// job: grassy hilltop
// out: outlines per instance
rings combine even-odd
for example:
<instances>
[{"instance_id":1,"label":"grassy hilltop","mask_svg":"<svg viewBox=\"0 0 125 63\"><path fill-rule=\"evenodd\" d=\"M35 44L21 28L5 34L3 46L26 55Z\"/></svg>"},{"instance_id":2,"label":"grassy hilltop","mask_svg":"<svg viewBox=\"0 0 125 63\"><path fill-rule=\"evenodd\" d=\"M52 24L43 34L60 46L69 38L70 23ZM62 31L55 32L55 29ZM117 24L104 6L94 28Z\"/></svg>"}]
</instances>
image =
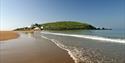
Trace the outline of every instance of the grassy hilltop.
<instances>
[{"instance_id":1,"label":"grassy hilltop","mask_svg":"<svg viewBox=\"0 0 125 63\"><path fill-rule=\"evenodd\" d=\"M72 21L62 21L58 22L54 22L41 24L32 24L31 27L26 27L14 29L17 30L32 30L36 28L36 27L40 29L42 28L40 27L43 27L42 30L80 30L81 29L86 30L90 30L95 29L97 28L89 24L85 23L76 22Z\"/></svg>"},{"instance_id":2,"label":"grassy hilltop","mask_svg":"<svg viewBox=\"0 0 125 63\"><path fill-rule=\"evenodd\" d=\"M76 22L70 21L63 21L61 22L54 22L50 23L40 24L42 25L44 30L72 30L85 29L97 29L93 26L85 23Z\"/></svg>"}]
</instances>

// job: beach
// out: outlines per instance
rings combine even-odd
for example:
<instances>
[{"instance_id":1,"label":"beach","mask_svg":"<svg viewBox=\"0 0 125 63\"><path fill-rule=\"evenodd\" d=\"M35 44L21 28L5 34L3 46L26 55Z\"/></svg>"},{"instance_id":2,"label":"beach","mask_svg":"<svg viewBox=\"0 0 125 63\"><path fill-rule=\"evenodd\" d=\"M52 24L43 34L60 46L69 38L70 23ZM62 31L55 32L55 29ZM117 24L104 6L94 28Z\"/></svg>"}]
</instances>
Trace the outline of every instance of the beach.
<instances>
[{"instance_id":1,"label":"beach","mask_svg":"<svg viewBox=\"0 0 125 63\"><path fill-rule=\"evenodd\" d=\"M39 32L29 33L19 32L17 33L21 36L15 39L5 41L5 40L0 42L0 63L74 63L73 59L70 57L71 56L67 53L68 52L60 48L55 44L49 40L45 39L40 36Z\"/></svg>"},{"instance_id":2,"label":"beach","mask_svg":"<svg viewBox=\"0 0 125 63\"><path fill-rule=\"evenodd\" d=\"M10 39L14 39L20 36L19 35L19 34L13 31L0 31L0 41L9 40Z\"/></svg>"},{"instance_id":3,"label":"beach","mask_svg":"<svg viewBox=\"0 0 125 63\"><path fill-rule=\"evenodd\" d=\"M102 35L95 34L99 37L91 36L92 31L94 35L94 32L96 31L91 30L91 33L88 33L89 35L89 38L88 36L88 35L85 35L86 31L81 30L77 30L77 31L74 32L74 31L37 31L33 32L25 31L16 31L17 34L19 34L19 37L15 39L0 41L0 63L93 63L125 63L125 58L124 60L125 52L125 40L123 39L119 40L111 38L106 38L106 36L105 36L102 38L106 40L104 40L100 39L99 36L101 37ZM120 34L116 36L119 37ZM99 39L94 39L94 38L98 38ZM95 32L99 32L101 31L97 31ZM104 33L102 30L101 33L103 32ZM114 37L114 34L113 35ZM123 37L124 39L124 36Z\"/></svg>"}]
</instances>

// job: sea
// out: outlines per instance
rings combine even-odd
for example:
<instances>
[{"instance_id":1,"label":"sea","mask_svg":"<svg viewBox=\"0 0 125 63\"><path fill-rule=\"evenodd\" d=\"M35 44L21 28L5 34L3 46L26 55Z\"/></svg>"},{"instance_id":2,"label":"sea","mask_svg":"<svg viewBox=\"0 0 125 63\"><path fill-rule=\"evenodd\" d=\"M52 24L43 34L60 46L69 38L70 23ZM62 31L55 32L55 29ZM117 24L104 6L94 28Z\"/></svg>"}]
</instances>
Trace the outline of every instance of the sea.
<instances>
[{"instance_id":1,"label":"sea","mask_svg":"<svg viewBox=\"0 0 125 63\"><path fill-rule=\"evenodd\" d=\"M59 47L67 51L67 53L71 56L75 63L125 63L125 30L123 29L113 29L111 30L73 30L57 31L41 31L41 35L40 36L48 40L50 40L54 43Z\"/></svg>"}]
</instances>

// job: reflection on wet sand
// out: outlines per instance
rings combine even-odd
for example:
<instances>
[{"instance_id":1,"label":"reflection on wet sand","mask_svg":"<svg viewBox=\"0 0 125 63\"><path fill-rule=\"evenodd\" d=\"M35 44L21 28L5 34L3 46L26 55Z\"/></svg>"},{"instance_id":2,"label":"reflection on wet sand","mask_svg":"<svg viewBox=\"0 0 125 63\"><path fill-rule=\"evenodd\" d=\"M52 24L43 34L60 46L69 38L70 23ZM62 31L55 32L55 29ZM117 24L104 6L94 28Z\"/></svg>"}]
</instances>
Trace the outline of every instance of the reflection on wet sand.
<instances>
[{"instance_id":1,"label":"reflection on wet sand","mask_svg":"<svg viewBox=\"0 0 125 63\"><path fill-rule=\"evenodd\" d=\"M25 32L24 31L25 35L26 33L29 38L32 37L33 37L34 32Z\"/></svg>"},{"instance_id":2,"label":"reflection on wet sand","mask_svg":"<svg viewBox=\"0 0 125 63\"><path fill-rule=\"evenodd\" d=\"M14 40L10 40L3 43L0 43L0 63L74 63L74 62L70 56L69 56L67 52L61 49L55 45L55 44L48 40L44 39L39 36L40 34L39 32L35 33L36 32L30 33L22 33L21 31L20 36L20 38Z\"/></svg>"}]
</instances>

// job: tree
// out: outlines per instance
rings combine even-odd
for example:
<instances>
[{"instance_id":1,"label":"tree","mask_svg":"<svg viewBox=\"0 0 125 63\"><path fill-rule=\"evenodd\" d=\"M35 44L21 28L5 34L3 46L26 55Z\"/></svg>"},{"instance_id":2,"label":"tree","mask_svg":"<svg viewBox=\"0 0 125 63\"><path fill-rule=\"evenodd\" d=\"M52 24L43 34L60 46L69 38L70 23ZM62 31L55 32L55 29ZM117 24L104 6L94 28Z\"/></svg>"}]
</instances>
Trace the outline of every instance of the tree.
<instances>
[{"instance_id":1,"label":"tree","mask_svg":"<svg viewBox=\"0 0 125 63\"><path fill-rule=\"evenodd\" d=\"M34 27L39 27L37 28L41 29L41 25L36 23L35 22Z\"/></svg>"}]
</instances>

